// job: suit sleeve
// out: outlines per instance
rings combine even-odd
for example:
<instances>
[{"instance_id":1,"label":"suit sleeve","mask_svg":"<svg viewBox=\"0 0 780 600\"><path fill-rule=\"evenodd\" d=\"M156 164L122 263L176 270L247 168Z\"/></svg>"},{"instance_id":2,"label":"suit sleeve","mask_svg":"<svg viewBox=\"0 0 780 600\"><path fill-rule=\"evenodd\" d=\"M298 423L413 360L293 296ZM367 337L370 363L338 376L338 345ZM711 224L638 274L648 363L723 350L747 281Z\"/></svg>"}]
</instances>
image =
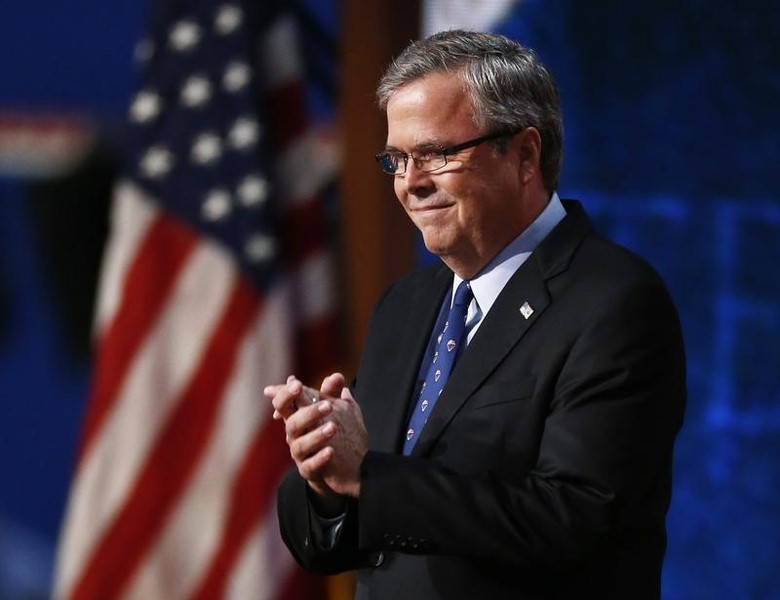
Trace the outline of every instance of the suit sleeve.
<instances>
[{"instance_id":1,"label":"suit sleeve","mask_svg":"<svg viewBox=\"0 0 780 600\"><path fill-rule=\"evenodd\" d=\"M359 551L357 541L357 502L353 501L348 502L345 518L336 538L334 547L329 550L323 550L316 544L314 531L316 515L314 515L308 498L307 485L294 469L288 473L278 489L277 506L280 528L283 540L299 565L309 571L327 575L367 566L371 560L371 552Z\"/></svg>"},{"instance_id":2,"label":"suit sleeve","mask_svg":"<svg viewBox=\"0 0 780 600\"><path fill-rule=\"evenodd\" d=\"M663 544L663 520L668 506L671 457L674 438L681 424L684 401L684 358L677 314L661 281L653 277L611 290L582 320L582 325L566 351L544 400L548 409L533 470L517 479L489 470L477 476L465 476L437 461L370 451L362 465L358 547L415 553L455 555L523 566L558 567L585 559L604 544L614 545L622 537L648 535L647 544Z\"/></svg>"},{"instance_id":3,"label":"suit sleeve","mask_svg":"<svg viewBox=\"0 0 780 600\"><path fill-rule=\"evenodd\" d=\"M317 535L314 531L316 517L309 501L307 484L293 467L288 473L277 490L277 512L282 539L299 565L306 570L319 574L330 575L371 565L375 559L372 550L360 550L358 546L358 533L359 509L357 501L348 500L344 522L337 535L333 547L326 550L321 549L315 542ZM380 306L389 293L388 289L376 303Z\"/></svg>"}]
</instances>

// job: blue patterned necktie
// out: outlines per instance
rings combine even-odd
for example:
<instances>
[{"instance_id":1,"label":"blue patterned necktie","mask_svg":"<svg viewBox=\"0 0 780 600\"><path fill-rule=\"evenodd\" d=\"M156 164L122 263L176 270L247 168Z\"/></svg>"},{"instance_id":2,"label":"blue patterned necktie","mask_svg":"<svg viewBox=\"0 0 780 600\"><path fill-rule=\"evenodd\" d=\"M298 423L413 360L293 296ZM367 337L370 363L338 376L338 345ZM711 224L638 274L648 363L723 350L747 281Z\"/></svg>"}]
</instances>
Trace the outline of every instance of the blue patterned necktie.
<instances>
[{"instance_id":1,"label":"blue patterned necktie","mask_svg":"<svg viewBox=\"0 0 780 600\"><path fill-rule=\"evenodd\" d=\"M413 412L410 418L404 441L403 452L405 456L410 454L450 374L456 359L466 342L466 329L465 325L468 307L474 297L468 282L463 281L458 287L455 293L455 297L446 319L443 329L438 336L436 348Z\"/></svg>"}]
</instances>

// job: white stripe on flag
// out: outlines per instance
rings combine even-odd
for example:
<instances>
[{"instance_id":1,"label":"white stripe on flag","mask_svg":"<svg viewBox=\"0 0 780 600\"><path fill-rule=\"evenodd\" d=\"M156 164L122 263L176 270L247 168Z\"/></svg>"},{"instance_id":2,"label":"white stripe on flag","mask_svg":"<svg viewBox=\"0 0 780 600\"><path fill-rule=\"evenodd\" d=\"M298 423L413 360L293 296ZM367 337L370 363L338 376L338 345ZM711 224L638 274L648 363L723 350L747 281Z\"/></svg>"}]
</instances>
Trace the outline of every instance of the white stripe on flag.
<instances>
[{"instance_id":1,"label":"white stripe on flag","mask_svg":"<svg viewBox=\"0 0 780 600\"><path fill-rule=\"evenodd\" d=\"M289 574L295 566L293 559L280 537L276 506L274 501L269 511L262 519L244 547L240 558L230 578L227 597L233 600L243 600L249 598L256 600L276 600L289 578Z\"/></svg>"},{"instance_id":2,"label":"white stripe on flag","mask_svg":"<svg viewBox=\"0 0 780 600\"><path fill-rule=\"evenodd\" d=\"M263 77L263 86L266 90L301 81L303 71L301 58L298 52L297 28L292 16L283 16L275 21L267 35L260 38L258 51L259 66L258 71Z\"/></svg>"},{"instance_id":3,"label":"white stripe on flag","mask_svg":"<svg viewBox=\"0 0 780 600\"><path fill-rule=\"evenodd\" d=\"M143 566L128 588L125 600L148 600L164 593L166 598L188 598L206 571L219 543L236 474L257 431L270 417L270 411L261 393L262 382L282 380L291 368L291 350L287 309L289 305L280 287L269 299L267 305L244 338L235 371L221 403L214 435L196 472L153 548L145 558ZM272 346L262 341L273 340Z\"/></svg>"},{"instance_id":4,"label":"white stripe on flag","mask_svg":"<svg viewBox=\"0 0 780 600\"><path fill-rule=\"evenodd\" d=\"M155 327L134 359L130 370L119 391L120 396L90 449L79 466L69 504L64 539L68 545L58 555L61 562L58 580L62 594L75 582L77 568L84 568L94 547L124 503L151 446L183 387L187 385L225 305L235 274L224 252L213 244L201 242L182 272Z\"/></svg>"},{"instance_id":5,"label":"white stripe on flag","mask_svg":"<svg viewBox=\"0 0 780 600\"><path fill-rule=\"evenodd\" d=\"M98 297L94 329L99 340L99 335L114 317L121 301L121 296L127 271L134 257L140 242L144 237L159 211L155 204L145 198L144 193L127 179L117 185L111 211L111 229L104 254L98 293Z\"/></svg>"},{"instance_id":6,"label":"white stripe on flag","mask_svg":"<svg viewBox=\"0 0 780 600\"><path fill-rule=\"evenodd\" d=\"M321 191L326 184L332 180L338 166L339 158L338 153L334 140L328 138L323 134L318 134L309 128L305 134L294 141L279 158L275 165L275 175L286 208L299 206L315 200L315 194Z\"/></svg>"},{"instance_id":7,"label":"white stripe on flag","mask_svg":"<svg viewBox=\"0 0 780 600\"><path fill-rule=\"evenodd\" d=\"M323 250L306 259L295 274L296 282L296 289L305 291L298 294L297 300L301 303L299 319L303 325L309 324L334 313L336 309L337 299L337 293L332 256Z\"/></svg>"}]
</instances>

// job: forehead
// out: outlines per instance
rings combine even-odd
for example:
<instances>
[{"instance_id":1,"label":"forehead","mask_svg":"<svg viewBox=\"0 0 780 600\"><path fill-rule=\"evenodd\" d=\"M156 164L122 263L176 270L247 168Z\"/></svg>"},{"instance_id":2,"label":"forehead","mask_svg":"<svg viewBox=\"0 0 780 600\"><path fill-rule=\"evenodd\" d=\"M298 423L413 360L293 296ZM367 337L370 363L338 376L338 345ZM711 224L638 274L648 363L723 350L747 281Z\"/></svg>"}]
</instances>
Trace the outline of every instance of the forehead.
<instances>
[{"instance_id":1,"label":"forehead","mask_svg":"<svg viewBox=\"0 0 780 600\"><path fill-rule=\"evenodd\" d=\"M464 135L478 132L473 120L473 111L472 104L459 77L453 73L435 73L408 83L396 91L390 98L387 104L388 138L387 145L400 148L410 147L431 142L458 140Z\"/></svg>"}]
</instances>

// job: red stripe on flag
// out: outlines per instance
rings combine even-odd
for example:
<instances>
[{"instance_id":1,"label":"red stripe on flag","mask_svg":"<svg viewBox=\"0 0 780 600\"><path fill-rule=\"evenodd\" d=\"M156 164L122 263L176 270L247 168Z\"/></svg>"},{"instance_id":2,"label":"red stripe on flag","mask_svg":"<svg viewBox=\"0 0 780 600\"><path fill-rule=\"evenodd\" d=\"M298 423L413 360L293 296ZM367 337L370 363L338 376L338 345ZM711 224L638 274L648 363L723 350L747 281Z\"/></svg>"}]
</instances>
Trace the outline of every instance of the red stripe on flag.
<instances>
[{"instance_id":1,"label":"red stripe on flag","mask_svg":"<svg viewBox=\"0 0 780 600\"><path fill-rule=\"evenodd\" d=\"M118 391L133 359L152 326L177 276L195 245L197 239L191 231L167 215L161 213L148 230L128 271L122 291L121 304L115 316L99 343L97 363L92 391L78 453L78 464L88 451L116 400Z\"/></svg>"},{"instance_id":2,"label":"red stripe on flag","mask_svg":"<svg viewBox=\"0 0 780 600\"><path fill-rule=\"evenodd\" d=\"M225 597L225 587L248 536L254 532L261 516L266 514L270 508L279 482L291 463L289 452L285 442L283 426L278 422L268 419L259 431L250 447L247 451L247 455L234 483L228 515L218 549L207 573L192 600L208 600ZM279 535L274 530L271 535Z\"/></svg>"},{"instance_id":3,"label":"red stripe on flag","mask_svg":"<svg viewBox=\"0 0 780 600\"><path fill-rule=\"evenodd\" d=\"M226 385L232 372L239 347L261 304L255 293L243 278L239 278L231 293L229 302L211 339L196 372L157 439L125 505L94 551L71 595L71 600L88 600L117 597L140 564L159 532L195 469L212 433L216 414Z\"/></svg>"},{"instance_id":4,"label":"red stripe on flag","mask_svg":"<svg viewBox=\"0 0 780 600\"><path fill-rule=\"evenodd\" d=\"M311 198L310 200L300 203L285 213L282 224L283 238L283 255L286 266L293 269L299 266L309 257L316 253L327 249L329 241L327 237L328 230L319 198Z\"/></svg>"},{"instance_id":5,"label":"red stripe on flag","mask_svg":"<svg viewBox=\"0 0 780 600\"><path fill-rule=\"evenodd\" d=\"M336 313L332 311L321 318L309 322L299 327L295 332L295 357L296 367L295 372L302 380L317 387L324 377L331 374L337 366L333 357L344 355L341 343L342 338L339 334L339 322Z\"/></svg>"},{"instance_id":6,"label":"red stripe on flag","mask_svg":"<svg viewBox=\"0 0 780 600\"><path fill-rule=\"evenodd\" d=\"M269 116L269 133L270 145L276 149L278 155L283 154L294 140L302 138L308 130L308 124L305 117L308 111L306 104L305 90L301 80L297 79L285 84L269 89L265 95L266 105Z\"/></svg>"},{"instance_id":7,"label":"red stripe on flag","mask_svg":"<svg viewBox=\"0 0 780 600\"><path fill-rule=\"evenodd\" d=\"M327 593L324 581L323 576L315 575L305 571L296 565L286 574L286 578L281 592L277 596L277 600L312 600L333 597Z\"/></svg>"}]
</instances>

